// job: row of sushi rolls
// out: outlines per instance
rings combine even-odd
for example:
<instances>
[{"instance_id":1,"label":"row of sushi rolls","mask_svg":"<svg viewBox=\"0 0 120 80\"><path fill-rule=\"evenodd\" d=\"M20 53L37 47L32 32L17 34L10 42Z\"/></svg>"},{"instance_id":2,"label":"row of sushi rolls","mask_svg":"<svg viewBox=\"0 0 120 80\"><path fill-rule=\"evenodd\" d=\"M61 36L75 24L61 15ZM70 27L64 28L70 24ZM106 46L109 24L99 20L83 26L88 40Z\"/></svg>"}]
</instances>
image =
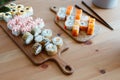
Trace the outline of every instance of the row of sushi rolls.
<instances>
[{"instance_id":1,"label":"row of sushi rolls","mask_svg":"<svg viewBox=\"0 0 120 80\"><path fill-rule=\"evenodd\" d=\"M2 11L0 14L0 20L3 20L7 22L7 27L15 37L20 36L21 36L21 37L26 45L27 47L30 43L34 42L33 46L32 47L34 54L35 55L36 55L40 54L42 50L46 51L46 52L49 56L53 56L53 55L57 54L58 49L59 49L63 46L63 42L62 38L58 36L52 37L53 33L52 35L52 30L50 29L46 29L44 28L45 24L43 20L44 19L39 18L33 19L32 14L33 16L33 8L30 6L25 6L21 4L9 3L11 4L4 5L9 8L10 8L10 11L8 12L3 13Z\"/></svg>"},{"instance_id":2,"label":"row of sushi rolls","mask_svg":"<svg viewBox=\"0 0 120 80\"><path fill-rule=\"evenodd\" d=\"M56 20L59 21L64 21L65 23L64 24L64 28L67 30L71 31L71 33L74 37L78 37L80 33L80 31L85 32L87 36L88 35L93 35L94 34L95 26L95 19L90 17L90 16L83 15L82 13L83 13L81 9L74 9L73 6L69 5L71 6L64 7L60 7L56 15Z\"/></svg>"}]
</instances>

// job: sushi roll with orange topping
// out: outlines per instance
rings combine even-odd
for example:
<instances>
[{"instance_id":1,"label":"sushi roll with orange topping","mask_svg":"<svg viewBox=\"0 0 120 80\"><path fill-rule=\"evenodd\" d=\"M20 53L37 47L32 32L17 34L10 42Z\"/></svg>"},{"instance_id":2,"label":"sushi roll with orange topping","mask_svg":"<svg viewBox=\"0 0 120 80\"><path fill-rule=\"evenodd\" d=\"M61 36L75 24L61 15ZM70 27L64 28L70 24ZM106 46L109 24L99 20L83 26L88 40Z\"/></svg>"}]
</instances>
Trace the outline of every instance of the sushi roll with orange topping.
<instances>
[{"instance_id":1,"label":"sushi roll with orange topping","mask_svg":"<svg viewBox=\"0 0 120 80\"><path fill-rule=\"evenodd\" d=\"M88 28L88 22L90 17L88 16L82 16L80 22L80 29L81 31L85 31L86 32Z\"/></svg>"},{"instance_id":2,"label":"sushi roll with orange topping","mask_svg":"<svg viewBox=\"0 0 120 80\"><path fill-rule=\"evenodd\" d=\"M79 30L80 32L79 28L80 30L79 25L73 25L72 31L72 35L76 37L79 35Z\"/></svg>"},{"instance_id":3,"label":"sushi roll with orange topping","mask_svg":"<svg viewBox=\"0 0 120 80\"><path fill-rule=\"evenodd\" d=\"M89 35L93 35L94 33L95 23L95 19L94 18L90 18L89 20L87 33Z\"/></svg>"},{"instance_id":4,"label":"sushi roll with orange topping","mask_svg":"<svg viewBox=\"0 0 120 80\"><path fill-rule=\"evenodd\" d=\"M73 6L68 6L66 10L66 16L68 16L72 14L73 10Z\"/></svg>"},{"instance_id":5,"label":"sushi roll with orange topping","mask_svg":"<svg viewBox=\"0 0 120 80\"><path fill-rule=\"evenodd\" d=\"M80 20L82 15L82 10L81 9L77 9L76 12L75 16L75 20Z\"/></svg>"},{"instance_id":6,"label":"sushi roll with orange topping","mask_svg":"<svg viewBox=\"0 0 120 80\"><path fill-rule=\"evenodd\" d=\"M56 19L59 20L65 20L66 15L65 11L66 13L66 8L62 7L58 9L60 10L57 12L57 14Z\"/></svg>"}]
</instances>

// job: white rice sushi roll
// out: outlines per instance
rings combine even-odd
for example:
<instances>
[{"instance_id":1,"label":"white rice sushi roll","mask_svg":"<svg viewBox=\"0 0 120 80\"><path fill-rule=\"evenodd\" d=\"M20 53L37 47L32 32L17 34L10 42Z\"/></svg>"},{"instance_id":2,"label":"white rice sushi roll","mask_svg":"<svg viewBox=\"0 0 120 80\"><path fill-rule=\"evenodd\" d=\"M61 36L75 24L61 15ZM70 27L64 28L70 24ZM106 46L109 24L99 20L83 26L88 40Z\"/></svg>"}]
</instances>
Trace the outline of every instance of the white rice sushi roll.
<instances>
[{"instance_id":1,"label":"white rice sushi roll","mask_svg":"<svg viewBox=\"0 0 120 80\"><path fill-rule=\"evenodd\" d=\"M51 56L55 55L56 53L57 55L57 46L51 43L50 43L45 46L45 50L46 50L48 55Z\"/></svg>"},{"instance_id":2,"label":"white rice sushi roll","mask_svg":"<svg viewBox=\"0 0 120 80\"><path fill-rule=\"evenodd\" d=\"M3 14L3 19L7 22L11 20L12 18L12 14L9 12L5 12L7 13Z\"/></svg>"},{"instance_id":3,"label":"white rice sushi roll","mask_svg":"<svg viewBox=\"0 0 120 80\"><path fill-rule=\"evenodd\" d=\"M63 41L61 37L54 37L52 40L53 44L54 44L59 48L61 48L63 44Z\"/></svg>"},{"instance_id":4,"label":"white rice sushi roll","mask_svg":"<svg viewBox=\"0 0 120 80\"><path fill-rule=\"evenodd\" d=\"M67 20L74 20L75 18L75 16L71 15L70 14L67 18Z\"/></svg>"},{"instance_id":5,"label":"white rice sushi roll","mask_svg":"<svg viewBox=\"0 0 120 80\"><path fill-rule=\"evenodd\" d=\"M31 7L25 7L24 9L27 14L27 18L28 17L33 15L33 8Z\"/></svg>"},{"instance_id":6,"label":"white rice sushi roll","mask_svg":"<svg viewBox=\"0 0 120 80\"><path fill-rule=\"evenodd\" d=\"M30 44L33 40L33 35L29 32L25 32L22 37L25 42L25 44Z\"/></svg>"},{"instance_id":7,"label":"white rice sushi roll","mask_svg":"<svg viewBox=\"0 0 120 80\"><path fill-rule=\"evenodd\" d=\"M72 30L72 28L74 24L74 20L66 20L65 23L65 29Z\"/></svg>"},{"instance_id":8,"label":"white rice sushi roll","mask_svg":"<svg viewBox=\"0 0 120 80\"><path fill-rule=\"evenodd\" d=\"M38 43L35 43L32 47L34 51L35 56L36 55L40 54L40 53L42 50L42 45Z\"/></svg>"},{"instance_id":9,"label":"white rice sushi roll","mask_svg":"<svg viewBox=\"0 0 120 80\"><path fill-rule=\"evenodd\" d=\"M21 26L17 25L16 26L12 28L12 34L15 36L19 36L20 34L20 27Z\"/></svg>"},{"instance_id":10,"label":"white rice sushi roll","mask_svg":"<svg viewBox=\"0 0 120 80\"><path fill-rule=\"evenodd\" d=\"M11 8L11 13L13 17L17 15L18 12L16 8L12 9Z\"/></svg>"},{"instance_id":11,"label":"white rice sushi roll","mask_svg":"<svg viewBox=\"0 0 120 80\"><path fill-rule=\"evenodd\" d=\"M45 25L44 21L42 20L44 19L38 18L34 20L36 21L35 22L40 29L42 29Z\"/></svg>"},{"instance_id":12,"label":"white rice sushi roll","mask_svg":"<svg viewBox=\"0 0 120 80\"><path fill-rule=\"evenodd\" d=\"M62 7L58 9L60 10L57 12L57 20L65 20L66 14L66 8Z\"/></svg>"},{"instance_id":13,"label":"white rice sushi roll","mask_svg":"<svg viewBox=\"0 0 120 80\"><path fill-rule=\"evenodd\" d=\"M3 20L3 14L5 14L1 12L0 15L0 20Z\"/></svg>"},{"instance_id":14,"label":"white rice sushi roll","mask_svg":"<svg viewBox=\"0 0 120 80\"><path fill-rule=\"evenodd\" d=\"M24 5L20 4L19 4L17 5L16 6L17 10L19 10L24 9Z\"/></svg>"},{"instance_id":15,"label":"white rice sushi roll","mask_svg":"<svg viewBox=\"0 0 120 80\"><path fill-rule=\"evenodd\" d=\"M33 27L31 31L31 33L35 36L39 35L41 33L41 29L38 27Z\"/></svg>"},{"instance_id":16,"label":"white rice sushi roll","mask_svg":"<svg viewBox=\"0 0 120 80\"><path fill-rule=\"evenodd\" d=\"M46 38L51 38L52 36L52 30L50 29L44 29L41 34L43 36Z\"/></svg>"},{"instance_id":17,"label":"white rice sushi roll","mask_svg":"<svg viewBox=\"0 0 120 80\"><path fill-rule=\"evenodd\" d=\"M40 43L44 46L46 46L46 43L50 43L52 41L48 38L43 37L43 39Z\"/></svg>"},{"instance_id":18,"label":"white rice sushi roll","mask_svg":"<svg viewBox=\"0 0 120 80\"><path fill-rule=\"evenodd\" d=\"M17 15L19 15L23 17L23 18L27 17L27 14L24 9L20 9L19 11L18 9Z\"/></svg>"},{"instance_id":19,"label":"white rice sushi roll","mask_svg":"<svg viewBox=\"0 0 120 80\"><path fill-rule=\"evenodd\" d=\"M5 6L11 9L15 8L16 6L16 4L15 3L11 3L7 5L5 5Z\"/></svg>"},{"instance_id":20,"label":"white rice sushi roll","mask_svg":"<svg viewBox=\"0 0 120 80\"><path fill-rule=\"evenodd\" d=\"M42 41L44 37L40 35L36 35L38 36L35 36L34 41L37 42L42 42Z\"/></svg>"}]
</instances>

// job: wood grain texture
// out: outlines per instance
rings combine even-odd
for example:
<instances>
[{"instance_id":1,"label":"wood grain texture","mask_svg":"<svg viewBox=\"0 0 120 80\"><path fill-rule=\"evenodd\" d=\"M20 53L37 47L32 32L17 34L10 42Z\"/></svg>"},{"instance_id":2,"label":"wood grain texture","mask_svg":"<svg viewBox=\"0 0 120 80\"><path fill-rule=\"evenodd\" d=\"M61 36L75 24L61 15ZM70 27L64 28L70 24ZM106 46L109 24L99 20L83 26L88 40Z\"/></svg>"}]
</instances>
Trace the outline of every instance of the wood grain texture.
<instances>
[{"instance_id":1,"label":"wood grain texture","mask_svg":"<svg viewBox=\"0 0 120 80\"><path fill-rule=\"evenodd\" d=\"M95 37L90 41L85 43L79 44L74 41L67 35L58 27L55 24L53 19L55 15L49 9L50 6L55 5L59 7L61 6L65 6L71 5L78 4L85 9L80 2L82 0L37 0L33 1L27 0L17 0L16 3L18 3L23 4L27 6L31 5L34 9L34 17L40 17L44 19L46 26L46 28L51 28L56 34L60 34L61 36L69 46L69 50L64 53L65 54L61 56L63 60L64 60L68 63L73 66L75 70L74 72L75 73L70 76L63 75L57 66L52 62L47 62L40 66L34 66L28 59L24 54L12 41L0 27L0 80L42 80L40 79L49 80L120 80L120 75L119 77L120 71L120 23L120 19L119 15L120 5L118 5L118 7L111 9L100 9L91 4L91 0L85 0L87 4L88 4L103 18L116 30L112 31L108 29L99 23L97 21L97 24L100 28L101 29L98 35Z\"/></svg>"}]
</instances>

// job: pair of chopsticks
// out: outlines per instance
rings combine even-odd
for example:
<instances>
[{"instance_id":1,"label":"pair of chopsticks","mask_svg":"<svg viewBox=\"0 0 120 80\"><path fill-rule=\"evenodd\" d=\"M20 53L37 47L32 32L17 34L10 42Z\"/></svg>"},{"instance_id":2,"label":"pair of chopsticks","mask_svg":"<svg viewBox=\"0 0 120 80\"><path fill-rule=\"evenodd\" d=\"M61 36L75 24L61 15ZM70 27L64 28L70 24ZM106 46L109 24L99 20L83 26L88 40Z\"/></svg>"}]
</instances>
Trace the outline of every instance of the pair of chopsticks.
<instances>
[{"instance_id":1,"label":"pair of chopsticks","mask_svg":"<svg viewBox=\"0 0 120 80\"><path fill-rule=\"evenodd\" d=\"M96 18L96 17L87 12L88 12L77 5L75 5L76 8L81 9L83 10L84 13L86 13L88 15L96 19L99 22L111 30L113 30L113 28L101 17L91 8L84 1L82 1L82 4L91 11L92 13L95 14L98 18ZM98 18L100 18L98 19Z\"/></svg>"}]
</instances>

